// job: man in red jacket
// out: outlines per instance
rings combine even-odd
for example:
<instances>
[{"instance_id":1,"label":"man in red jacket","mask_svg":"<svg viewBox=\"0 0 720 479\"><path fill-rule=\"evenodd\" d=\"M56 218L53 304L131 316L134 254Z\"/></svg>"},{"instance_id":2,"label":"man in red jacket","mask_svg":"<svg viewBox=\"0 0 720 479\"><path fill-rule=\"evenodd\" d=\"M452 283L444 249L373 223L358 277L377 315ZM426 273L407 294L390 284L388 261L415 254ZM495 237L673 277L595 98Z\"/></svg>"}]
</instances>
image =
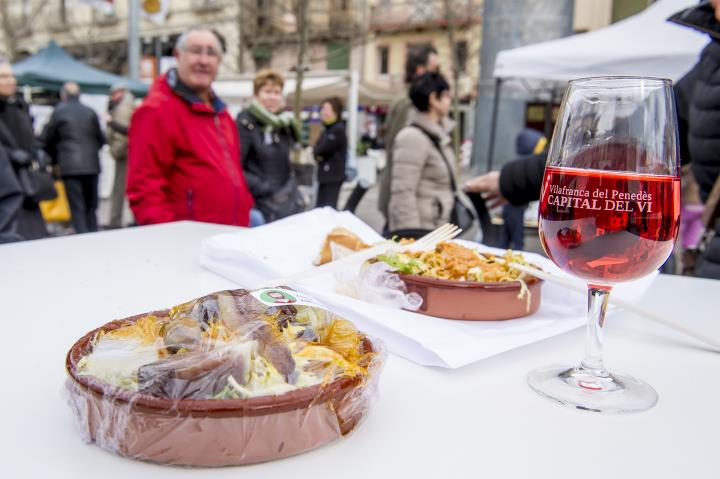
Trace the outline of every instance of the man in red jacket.
<instances>
[{"instance_id":1,"label":"man in red jacket","mask_svg":"<svg viewBox=\"0 0 720 479\"><path fill-rule=\"evenodd\" d=\"M178 66L156 79L143 103L133 114L129 132L127 195L138 224L150 224L186 220L247 226L253 199L246 185L241 166L239 140L236 127L224 104L211 89L221 60L222 50L218 38L210 30L194 29L183 34L178 40L174 52Z\"/></svg>"}]
</instances>

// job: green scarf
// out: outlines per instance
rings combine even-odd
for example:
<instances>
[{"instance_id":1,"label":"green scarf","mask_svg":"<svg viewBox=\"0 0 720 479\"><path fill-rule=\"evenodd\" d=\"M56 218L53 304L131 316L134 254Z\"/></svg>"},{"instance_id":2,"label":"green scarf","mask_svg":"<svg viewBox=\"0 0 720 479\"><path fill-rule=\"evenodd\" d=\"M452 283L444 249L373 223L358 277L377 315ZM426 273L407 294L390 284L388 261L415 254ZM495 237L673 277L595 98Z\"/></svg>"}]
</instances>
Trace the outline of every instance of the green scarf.
<instances>
[{"instance_id":1,"label":"green scarf","mask_svg":"<svg viewBox=\"0 0 720 479\"><path fill-rule=\"evenodd\" d=\"M299 141L300 137L300 131L292 113L284 111L278 114L274 114L261 105L257 100L253 100L247 108L248 112L254 116L263 126L266 132L272 132L284 129L288 129L293 136L295 141Z\"/></svg>"}]
</instances>

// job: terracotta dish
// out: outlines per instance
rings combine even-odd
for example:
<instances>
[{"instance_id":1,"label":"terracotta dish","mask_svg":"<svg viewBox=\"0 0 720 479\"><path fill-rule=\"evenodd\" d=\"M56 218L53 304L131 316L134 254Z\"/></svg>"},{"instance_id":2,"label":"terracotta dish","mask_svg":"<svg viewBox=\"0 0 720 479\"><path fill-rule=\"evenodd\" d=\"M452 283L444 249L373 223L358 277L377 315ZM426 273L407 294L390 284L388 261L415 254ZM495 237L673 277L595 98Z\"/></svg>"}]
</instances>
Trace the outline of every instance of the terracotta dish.
<instances>
[{"instance_id":1,"label":"terracotta dish","mask_svg":"<svg viewBox=\"0 0 720 479\"><path fill-rule=\"evenodd\" d=\"M172 399L112 385L94 376L79 373L79 362L92 351L95 337L139 321L148 313L111 322L85 335L75 343L67 354L66 367L69 377L67 384L71 406L86 440L94 442L103 448L131 458L167 464L193 466L222 466L247 464L279 459L311 450L352 432L368 412L382 364L381 354L368 368L368 377L340 376L330 382L311 385L280 394L249 397L242 399ZM363 334L358 353L378 353L378 348ZM148 314L161 318L170 317L170 309Z\"/></svg>"},{"instance_id":2,"label":"terracotta dish","mask_svg":"<svg viewBox=\"0 0 720 479\"><path fill-rule=\"evenodd\" d=\"M518 298L521 288L519 281L502 282L486 282L458 281L432 278L415 275L399 275L406 285L408 292L415 292L421 296L423 301L418 313L448 319L481 321L504 320L523 317L535 313L540 305L542 280L532 277L525 280L530 293L529 308L527 297Z\"/></svg>"}]
</instances>

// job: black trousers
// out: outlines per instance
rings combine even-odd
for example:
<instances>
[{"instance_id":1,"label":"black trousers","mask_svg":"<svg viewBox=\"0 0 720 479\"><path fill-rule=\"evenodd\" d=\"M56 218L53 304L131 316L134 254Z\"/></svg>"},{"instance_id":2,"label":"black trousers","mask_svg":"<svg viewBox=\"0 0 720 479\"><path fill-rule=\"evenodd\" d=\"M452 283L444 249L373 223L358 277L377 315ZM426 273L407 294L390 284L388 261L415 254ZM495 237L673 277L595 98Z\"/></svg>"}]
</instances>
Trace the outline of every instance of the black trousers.
<instances>
[{"instance_id":1,"label":"black trousers","mask_svg":"<svg viewBox=\"0 0 720 479\"><path fill-rule=\"evenodd\" d=\"M80 233L93 232L98 230L96 211L98 206L98 175L78 175L76 176L64 176L63 180L65 187L72 218L72 223L76 233Z\"/></svg>"},{"instance_id":2,"label":"black trousers","mask_svg":"<svg viewBox=\"0 0 720 479\"><path fill-rule=\"evenodd\" d=\"M705 244L704 251L699 255L695 271L695 276L698 277L714 279L720 279L720 223L718 223L715 228L715 235Z\"/></svg>"},{"instance_id":3,"label":"black trousers","mask_svg":"<svg viewBox=\"0 0 720 479\"><path fill-rule=\"evenodd\" d=\"M338 182L336 183L323 183L319 184L316 203L316 207L330 206L336 209L341 187L344 182Z\"/></svg>"},{"instance_id":4,"label":"black trousers","mask_svg":"<svg viewBox=\"0 0 720 479\"><path fill-rule=\"evenodd\" d=\"M46 225L38 205L26 199L24 203L17 213L17 233L25 240L41 239L48 236Z\"/></svg>"},{"instance_id":5,"label":"black trousers","mask_svg":"<svg viewBox=\"0 0 720 479\"><path fill-rule=\"evenodd\" d=\"M502 214L504 222L502 234L501 243L498 247L505 249L511 249L521 251L524 247L524 216L525 208L509 204L503 205Z\"/></svg>"}]
</instances>

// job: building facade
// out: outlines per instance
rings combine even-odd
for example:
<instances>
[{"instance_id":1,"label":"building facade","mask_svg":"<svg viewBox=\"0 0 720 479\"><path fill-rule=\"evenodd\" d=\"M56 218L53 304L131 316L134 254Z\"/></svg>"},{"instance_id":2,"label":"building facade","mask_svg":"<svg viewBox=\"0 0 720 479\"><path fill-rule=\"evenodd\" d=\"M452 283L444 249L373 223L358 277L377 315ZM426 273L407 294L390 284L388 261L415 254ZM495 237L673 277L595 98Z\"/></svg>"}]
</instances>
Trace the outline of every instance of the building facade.
<instances>
[{"instance_id":1,"label":"building facade","mask_svg":"<svg viewBox=\"0 0 720 479\"><path fill-rule=\"evenodd\" d=\"M171 56L175 41L182 32L199 25L209 27L219 35L226 50L220 72L221 78L254 71L268 65L288 72L297 65L298 43L297 1L287 0L146 0L140 2L143 8L151 4L167 6L164 16L155 14L154 20L143 14L140 24L143 57L159 68L161 58ZM85 0L0 0L1 29L0 52L13 61L32 54L53 39L75 56L96 67L121 74L127 74L128 1L109 2ZM314 0L308 2L307 27L309 42L307 52L308 68L314 70L349 69L353 56L353 46L363 43L358 39L364 34L363 22L364 0ZM357 54L354 63L360 65L362 58Z\"/></svg>"},{"instance_id":2,"label":"building facade","mask_svg":"<svg viewBox=\"0 0 720 479\"><path fill-rule=\"evenodd\" d=\"M113 1L115 2L68 0L0 0L9 5L10 25L19 25L15 28L3 28L3 41L2 49L6 55L18 59L34 53L53 39L76 57L96 67L119 74L127 74L128 1ZM238 41L236 26L240 3L225 0L147 0L143 4L152 11L152 1L168 6L163 19L157 13L154 21L144 16L140 23L140 30L142 54L147 57L159 57L171 55L173 42L181 32L192 26L201 24L208 25L220 35L227 49L222 67L222 71L232 71L236 68L235 59ZM33 12L27 18L26 12Z\"/></svg>"},{"instance_id":3,"label":"building facade","mask_svg":"<svg viewBox=\"0 0 720 479\"><path fill-rule=\"evenodd\" d=\"M479 70L479 57L482 32L482 0L370 0L369 5L369 17L368 26L373 38L365 48L363 78L368 82L397 91L404 88L405 63L408 53L413 49L427 45L431 45L437 49L441 62L441 71L452 82L452 55L456 54L459 70L458 92L461 99L467 100L473 97ZM454 30L455 48L451 47L448 34L448 27L451 23Z\"/></svg>"},{"instance_id":4,"label":"building facade","mask_svg":"<svg viewBox=\"0 0 720 479\"><path fill-rule=\"evenodd\" d=\"M458 62L457 91L465 112L476 97L479 83L484 1L480 0L305 0L307 4L306 27L308 42L304 69L315 72L353 69L358 72L364 84L397 94L404 92L404 67L409 50L425 45L432 45L439 51L441 70L453 84L453 54ZM298 0L138 0L143 10L150 10L154 15L143 14L139 27L142 53L141 76L148 80L172 63L172 50L178 36L191 27L202 25L210 28L218 34L226 50L219 73L219 79L247 78L262 67L272 67L287 73L297 69L299 41ZM0 54L14 61L35 53L53 39L76 57L93 66L119 74L127 74L128 0L0 0ZM652 0L574 0L573 31L580 32L599 28L646 7ZM454 46L449 39L449 29L454 33ZM465 124L466 134L472 125Z\"/></svg>"},{"instance_id":5,"label":"building facade","mask_svg":"<svg viewBox=\"0 0 720 479\"><path fill-rule=\"evenodd\" d=\"M451 52L447 32L449 5L456 36L456 49L460 63L461 96L470 96L477 76L482 2L476 0L308 0L307 23L308 44L305 68L313 71L357 69L363 81L393 90L402 86L404 63L408 49L425 44L433 44L441 54L443 72L451 78ZM268 67L290 72L296 68L298 52L297 0L145 0L140 2L143 7L166 6L164 18L153 20L144 15L139 23L144 61L140 71L161 67L161 58L171 56L174 43L180 33L193 26L203 25L212 29L221 37L226 51L220 73L222 79ZM34 53L53 39L79 59L99 68L121 74L127 74L128 1L56 0L0 0L1 29L0 53L14 61Z\"/></svg>"}]
</instances>

